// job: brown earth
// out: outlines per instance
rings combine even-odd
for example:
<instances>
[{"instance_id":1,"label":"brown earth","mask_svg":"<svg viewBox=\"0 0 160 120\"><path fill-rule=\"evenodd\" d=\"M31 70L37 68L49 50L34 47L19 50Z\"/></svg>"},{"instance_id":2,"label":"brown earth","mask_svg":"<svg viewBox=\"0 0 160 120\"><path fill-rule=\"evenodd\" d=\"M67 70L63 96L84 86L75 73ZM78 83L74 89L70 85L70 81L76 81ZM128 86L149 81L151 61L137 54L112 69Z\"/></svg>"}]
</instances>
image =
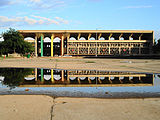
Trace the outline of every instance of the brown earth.
<instances>
[{"instance_id":1,"label":"brown earth","mask_svg":"<svg viewBox=\"0 0 160 120\"><path fill-rule=\"evenodd\" d=\"M49 68L66 69L75 69L94 70L98 70L117 71L130 71L143 72L147 72L160 73L160 60L152 59L94 59L76 58L70 58L58 57L56 58L15 58L10 58L3 60L5 59L1 58L0 63L0 67L22 67L29 68L33 67L42 68Z\"/></svg>"}]
</instances>

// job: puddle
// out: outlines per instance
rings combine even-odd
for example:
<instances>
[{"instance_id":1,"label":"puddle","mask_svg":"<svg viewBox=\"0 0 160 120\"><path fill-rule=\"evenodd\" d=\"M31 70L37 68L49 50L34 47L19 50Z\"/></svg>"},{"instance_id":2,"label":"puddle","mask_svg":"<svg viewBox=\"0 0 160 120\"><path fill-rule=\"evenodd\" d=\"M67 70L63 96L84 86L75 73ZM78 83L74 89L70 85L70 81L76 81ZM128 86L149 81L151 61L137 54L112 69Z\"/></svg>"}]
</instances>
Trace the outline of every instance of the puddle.
<instances>
[{"instance_id":1,"label":"puddle","mask_svg":"<svg viewBox=\"0 0 160 120\"><path fill-rule=\"evenodd\" d=\"M55 96L74 97L89 97L112 98L133 98L137 97L141 98L148 97L160 97L160 74L144 73L125 72L111 71L80 70L64 70L48 69L30 68L32 69L26 68L0 68L0 95L9 94L42 94Z\"/></svg>"}]
</instances>

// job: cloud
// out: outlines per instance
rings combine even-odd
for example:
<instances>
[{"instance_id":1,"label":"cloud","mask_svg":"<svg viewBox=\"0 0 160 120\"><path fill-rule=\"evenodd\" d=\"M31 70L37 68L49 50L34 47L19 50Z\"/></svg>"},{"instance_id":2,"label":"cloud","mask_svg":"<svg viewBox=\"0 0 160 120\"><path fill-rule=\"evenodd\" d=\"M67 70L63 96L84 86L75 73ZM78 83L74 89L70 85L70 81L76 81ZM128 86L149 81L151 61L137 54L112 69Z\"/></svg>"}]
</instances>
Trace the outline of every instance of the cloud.
<instances>
[{"instance_id":1,"label":"cloud","mask_svg":"<svg viewBox=\"0 0 160 120\"><path fill-rule=\"evenodd\" d=\"M37 20L30 18L29 19L26 15L24 18L24 22L28 23L29 25L33 25L37 23Z\"/></svg>"},{"instance_id":2,"label":"cloud","mask_svg":"<svg viewBox=\"0 0 160 120\"><path fill-rule=\"evenodd\" d=\"M49 24L57 24L58 26L59 22L57 21L49 18L38 16L32 15L32 17L40 19L39 22L40 24L44 23Z\"/></svg>"},{"instance_id":3,"label":"cloud","mask_svg":"<svg viewBox=\"0 0 160 120\"><path fill-rule=\"evenodd\" d=\"M55 17L55 19L51 19L46 17L31 15L30 17L26 16L22 17L17 17L11 18L4 16L0 16L0 28L4 28L8 27L26 25L52 25L50 24L56 25L63 24L67 24L69 23L68 20L64 20L64 19L59 17Z\"/></svg>"},{"instance_id":4,"label":"cloud","mask_svg":"<svg viewBox=\"0 0 160 120\"><path fill-rule=\"evenodd\" d=\"M55 19L56 19L61 23L68 24L69 22L70 21L64 20L64 19L59 17L55 17Z\"/></svg>"},{"instance_id":5,"label":"cloud","mask_svg":"<svg viewBox=\"0 0 160 120\"><path fill-rule=\"evenodd\" d=\"M61 7L67 6L66 5L68 0L49 0L51 1L47 0L30 0L30 2L28 2L28 6L33 8L37 10L43 10L47 9L47 10L56 8Z\"/></svg>"},{"instance_id":6,"label":"cloud","mask_svg":"<svg viewBox=\"0 0 160 120\"><path fill-rule=\"evenodd\" d=\"M148 5L144 5L140 6L127 6L123 8L130 9L134 9L147 8L152 8L154 6Z\"/></svg>"}]
</instances>

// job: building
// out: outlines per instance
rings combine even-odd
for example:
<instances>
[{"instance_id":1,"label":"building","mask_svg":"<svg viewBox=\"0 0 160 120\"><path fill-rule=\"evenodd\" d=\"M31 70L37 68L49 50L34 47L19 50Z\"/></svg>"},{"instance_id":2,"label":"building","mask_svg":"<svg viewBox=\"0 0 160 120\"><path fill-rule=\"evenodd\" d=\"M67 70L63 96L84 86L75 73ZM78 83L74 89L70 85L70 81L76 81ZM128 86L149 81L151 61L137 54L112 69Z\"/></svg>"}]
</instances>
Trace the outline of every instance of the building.
<instances>
[{"instance_id":1,"label":"building","mask_svg":"<svg viewBox=\"0 0 160 120\"><path fill-rule=\"evenodd\" d=\"M57 56L71 55L74 56L95 56L116 55L120 56L129 55L140 55L151 54L152 52L152 47L154 43L154 31L150 30L19 30L19 31L24 37L28 42L32 42L35 48L35 56L52 56L50 57Z\"/></svg>"}]
</instances>

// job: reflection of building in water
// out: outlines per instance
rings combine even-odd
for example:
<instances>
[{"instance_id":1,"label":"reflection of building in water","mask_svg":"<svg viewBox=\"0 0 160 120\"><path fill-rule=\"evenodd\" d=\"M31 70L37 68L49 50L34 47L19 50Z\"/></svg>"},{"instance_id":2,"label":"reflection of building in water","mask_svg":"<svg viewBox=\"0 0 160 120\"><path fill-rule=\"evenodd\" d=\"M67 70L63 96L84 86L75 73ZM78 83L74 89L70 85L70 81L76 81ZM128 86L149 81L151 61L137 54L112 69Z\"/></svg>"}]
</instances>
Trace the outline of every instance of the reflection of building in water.
<instances>
[{"instance_id":1,"label":"reflection of building in water","mask_svg":"<svg viewBox=\"0 0 160 120\"><path fill-rule=\"evenodd\" d=\"M85 87L104 86L152 86L153 84L153 76L154 75L150 74L123 72L115 72L97 71L89 71L85 70L75 71L59 70L47 69L35 69L35 74L33 75L26 76L24 82L19 86L22 87Z\"/></svg>"}]
</instances>

